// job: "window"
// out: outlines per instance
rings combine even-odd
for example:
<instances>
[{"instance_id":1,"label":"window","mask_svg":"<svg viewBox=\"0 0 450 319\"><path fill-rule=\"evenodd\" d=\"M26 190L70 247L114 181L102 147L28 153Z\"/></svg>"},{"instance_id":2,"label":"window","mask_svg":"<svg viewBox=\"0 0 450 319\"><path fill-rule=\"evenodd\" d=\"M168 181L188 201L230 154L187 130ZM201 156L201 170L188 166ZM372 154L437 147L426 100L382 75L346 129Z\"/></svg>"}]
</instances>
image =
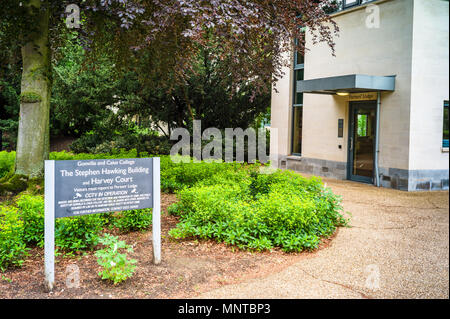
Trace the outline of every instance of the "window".
<instances>
[{"instance_id":1,"label":"window","mask_svg":"<svg viewBox=\"0 0 450 319\"><path fill-rule=\"evenodd\" d=\"M293 128L292 133L292 140L291 151L293 155L301 155L302 149L302 131L303 109L303 93L296 92L297 82L304 80L304 55L299 52L295 52L294 57L294 77L293 86L294 90L293 105L293 117L292 124Z\"/></svg>"},{"instance_id":2,"label":"window","mask_svg":"<svg viewBox=\"0 0 450 319\"><path fill-rule=\"evenodd\" d=\"M295 82L294 85L294 89L296 89L296 84L299 80L300 81L304 80L304 71L303 67L300 69L294 70L294 78ZM294 101L294 107L303 105L303 93L295 92Z\"/></svg>"},{"instance_id":3,"label":"window","mask_svg":"<svg viewBox=\"0 0 450 319\"><path fill-rule=\"evenodd\" d=\"M302 122L303 108L301 107L294 107L293 110L294 125L293 130L293 138L292 153L296 155L301 155L302 149Z\"/></svg>"},{"instance_id":4,"label":"window","mask_svg":"<svg viewBox=\"0 0 450 319\"><path fill-rule=\"evenodd\" d=\"M343 0L343 2L339 2L338 1L338 5L339 7L341 3L343 4L343 9L345 9L360 5L363 5L370 2L374 1L376 0Z\"/></svg>"},{"instance_id":5,"label":"window","mask_svg":"<svg viewBox=\"0 0 450 319\"><path fill-rule=\"evenodd\" d=\"M302 68L304 65L304 57L301 53L297 52L296 51L295 58L295 68Z\"/></svg>"},{"instance_id":6,"label":"window","mask_svg":"<svg viewBox=\"0 0 450 319\"><path fill-rule=\"evenodd\" d=\"M444 101L443 121L443 138L442 147L447 148L449 147L449 101Z\"/></svg>"},{"instance_id":7,"label":"window","mask_svg":"<svg viewBox=\"0 0 450 319\"><path fill-rule=\"evenodd\" d=\"M353 6L360 4L360 0L344 0L344 8L350 7Z\"/></svg>"}]
</instances>

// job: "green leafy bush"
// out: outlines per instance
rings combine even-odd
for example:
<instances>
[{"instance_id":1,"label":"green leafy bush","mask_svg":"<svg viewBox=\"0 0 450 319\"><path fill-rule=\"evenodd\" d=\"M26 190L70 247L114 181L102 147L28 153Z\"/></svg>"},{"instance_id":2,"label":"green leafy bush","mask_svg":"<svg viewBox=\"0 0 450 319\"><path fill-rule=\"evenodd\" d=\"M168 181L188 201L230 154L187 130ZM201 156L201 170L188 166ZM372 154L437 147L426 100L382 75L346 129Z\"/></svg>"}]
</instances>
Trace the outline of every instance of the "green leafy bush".
<instances>
[{"instance_id":1,"label":"green leafy bush","mask_svg":"<svg viewBox=\"0 0 450 319\"><path fill-rule=\"evenodd\" d=\"M160 136L157 132L146 129L142 129L134 125L130 125L128 128L106 134L100 130L88 132L73 142L69 148L76 153L87 152L97 154L106 153L110 153L117 149L135 149L139 152L152 152L152 154L169 154L172 145L170 140L164 136Z\"/></svg>"},{"instance_id":2,"label":"green leafy bush","mask_svg":"<svg viewBox=\"0 0 450 319\"><path fill-rule=\"evenodd\" d=\"M103 214L91 215L56 219L55 224L55 246L67 253L90 249L98 243L98 237L101 233L105 225L108 221L108 216ZM28 245L37 245L43 248L44 240L44 201L43 196L37 196L24 194L18 198L16 204L20 212L20 215L24 225L23 238Z\"/></svg>"},{"instance_id":3,"label":"green leafy bush","mask_svg":"<svg viewBox=\"0 0 450 319\"><path fill-rule=\"evenodd\" d=\"M91 249L98 244L99 237L104 227L104 220L100 214L90 215L63 218L57 219L55 223L55 246L66 252L76 252Z\"/></svg>"},{"instance_id":4,"label":"green leafy bush","mask_svg":"<svg viewBox=\"0 0 450 319\"><path fill-rule=\"evenodd\" d=\"M190 157L187 163L182 162L178 163L173 162L170 156L161 155L161 187L162 191L169 192L174 192L185 187L190 187L200 181L208 180L218 173L223 172L235 172L244 164L232 163L194 163ZM83 153L75 154L64 151L50 153L50 160L80 160L103 159L130 158L145 157L151 157L146 151L138 153L136 149L129 150L121 149L111 149L110 153L97 153L99 154ZM0 152L0 178L2 173L6 174L14 168L15 152Z\"/></svg>"},{"instance_id":5,"label":"green leafy bush","mask_svg":"<svg viewBox=\"0 0 450 319\"><path fill-rule=\"evenodd\" d=\"M24 226L24 231L23 235L24 239L27 244L36 245L43 247L44 239L44 200L42 196L25 195L26 194L21 196L17 199L16 204L20 212L21 218L23 222Z\"/></svg>"},{"instance_id":6,"label":"green leafy bush","mask_svg":"<svg viewBox=\"0 0 450 319\"><path fill-rule=\"evenodd\" d=\"M188 159L188 162L181 162L177 163L173 162L170 156L161 156L161 190L167 192L174 192L184 188L194 186L197 182L208 180L218 173L228 171L233 172L243 165L236 163L208 163L204 162L200 163L194 163L192 159Z\"/></svg>"},{"instance_id":7,"label":"green leafy bush","mask_svg":"<svg viewBox=\"0 0 450 319\"><path fill-rule=\"evenodd\" d=\"M21 266L27 253L26 243L24 242L23 237L24 225L17 210L11 207L4 207L0 206L0 271L4 271L8 266Z\"/></svg>"},{"instance_id":8,"label":"green leafy bush","mask_svg":"<svg viewBox=\"0 0 450 319\"><path fill-rule=\"evenodd\" d=\"M0 182L0 195L8 195L17 194L27 189L29 180L27 176L23 175L15 174L14 175L12 171L6 175Z\"/></svg>"},{"instance_id":9,"label":"green leafy bush","mask_svg":"<svg viewBox=\"0 0 450 319\"><path fill-rule=\"evenodd\" d=\"M181 216L181 222L169 233L174 238L196 237L215 240L246 249L257 250L267 250L277 246L286 251L300 251L306 249L315 249L322 238L332 234L338 226L344 225L348 222L343 216L339 197L335 196L329 189L325 189L320 179L316 178L307 179L293 172L279 170L271 174L261 174L259 165L250 165L235 163L195 163L189 158L184 162L174 163L169 156L161 156L161 187L163 191L177 193L180 201L169 208L169 213ZM60 219L56 220L56 245L66 251L75 251L92 248L98 241L98 237L107 223L124 232L149 228L151 221L151 210L122 212L115 215L110 214L92 215ZM24 237L25 243L42 245L43 237L43 196L27 196L18 198L17 205L25 225ZM51 153L50 158L54 160L72 160L149 157L149 153L114 149L108 154L97 154L58 152ZM14 153L9 153L11 158L13 163Z\"/></svg>"},{"instance_id":10,"label":"green leafy bush","mask_svg":"<svg viewBox=\"0 0 450 319\"><path fill-rule=\"evenodd\" d=\"M116 227L123 232L148 229L152 222L152 216L151 209L146 209L142 210L136 210L124 211L117 214L109 213L82 216L58 219L55 222L55 245L66 252L73 252L90 249L98 243L98 237L103 230L104 226L109 224ZM16 204L19 210L21 219L24 225L23 238L27 245L36 245L43 248L44 240L44 200L42 196L23 194L16 200Z\"/></svg>"},{"instance_id":11,"label":"green leafy bush","mask_svg":"<svg viewBox=\"0 0 450 319\"><path fill-rule=\"evenodd\" d=\"M104 159L128 158L138 158L138 153L136 149L129 150L129 151L122 149L114 149L109 153L101 153L97 154L85 153L74 154L69 152L64 151L58 152L50 152L50 160L81 160Z\"/></svg>"},{"instance_id":12,"label":"green leafy bush","mask_svg":"<svg viewBox=\"0 0 450 319\"><path fill-rule=\"evenodd\" d=\"M15 161L15 152L0 151L0 179L5 176L11 171L13 170Z\"/></svg>"},{"instance_id":13,"label":"green leafy bush","mask_svg":"<svg viewBox=\"0 0 450 319\"><path fill-rule=\"evenodd\" d=\"M68 152L64 151L58 152L50 152L50 160L79 160L102 159L129 158L135 158L139 157L136 149L129 150L121 149L113 149L108 153L101 153L97 154L83 153L75 154ZM16 154L14 151L0 151L0 179L5 176L9 173L13 171L15 162L15 158ZM148 153L145 153L148 157Z\"/></svg>"},{"instance_id":14,"label":"green leafy bush","mask_svg":"<svg viewBox=\"0 0 450 319\"><path fill-rule=\"evenodd\" d=\"M338 226L345 225L347 221L343 216L339 198L323 187L320 179L316 178L307 179L295 173L288 171L278 171L273 174L260 174L242 170L233 174L221 172L207 181L200 182L190 188L186 188L178 192L180 202L170 207L170 213L181 215L181 222L168 233L175 238L199 237L205 239L212 239L245 249L258 250L269 250L275 247L280 247L285 251L301 251L305 249L311 250L317 248L321 237L331 235Z\"/></svg>"},{"instance_id":15,"label":"green leafy bush","mask_svg":"<svg viewBox=\"0 0 450 319\"><path fill-rule=\"evenodd\" d=\"M140 210L133 210L123 211L117 214L114 224L117 228L123 232L127 232L148 229L152 222L152 209L142 209Z\"/></svg>"},{"instance_id":16,"label":"green leafy bush","mask_svg":"<svg viewBox=\"0 0 450 319\"><path fill-rule=\"evenodd\" d=\"M126 253L120 253L124 250L129 253L133 251L132 247L126 244L125 241L119 241L118 237L106 234L98 241L106 247L98 251L94 254L98 257L97 262L104 269L98 273L102 279L112 281L115 285L131 277L134 273L137 261L133 259L128 259Z\"/></svg>"}]
</instances>

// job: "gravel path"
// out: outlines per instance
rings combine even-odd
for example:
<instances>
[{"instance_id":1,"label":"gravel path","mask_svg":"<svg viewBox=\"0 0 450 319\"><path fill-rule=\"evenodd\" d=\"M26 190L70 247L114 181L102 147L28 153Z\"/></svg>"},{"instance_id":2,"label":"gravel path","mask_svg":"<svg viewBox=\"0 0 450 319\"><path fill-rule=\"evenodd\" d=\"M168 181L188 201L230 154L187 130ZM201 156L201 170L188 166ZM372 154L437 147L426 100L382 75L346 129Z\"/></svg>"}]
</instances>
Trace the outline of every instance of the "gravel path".
<instances>
[{"instance_id":1,"label":"gravel path","mask_svg":"<svg viewBox=\"0 0 450 319\"><path fill-rule=\"evenodd\" d=\"M235 285L230 285L202 294L197 298L449 298L449 191L411 193L346 181L323 179L335 193L343 196L343 204L346 211L351 212L351 228L341 228L331 246L279 272L263 278L254 279Z\"/></svg>"}]
</instances>

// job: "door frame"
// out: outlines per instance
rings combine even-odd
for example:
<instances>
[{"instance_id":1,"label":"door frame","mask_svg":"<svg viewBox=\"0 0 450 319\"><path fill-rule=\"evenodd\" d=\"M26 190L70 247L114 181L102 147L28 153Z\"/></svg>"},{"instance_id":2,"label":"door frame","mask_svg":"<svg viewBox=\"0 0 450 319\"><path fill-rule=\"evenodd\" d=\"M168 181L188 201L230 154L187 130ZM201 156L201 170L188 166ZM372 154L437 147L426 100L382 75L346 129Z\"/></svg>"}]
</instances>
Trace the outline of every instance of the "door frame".
<instances>
[{"instance_id":1,"label":"door frame","mask_svg":"<svg viewBox=\"0 0 450 319\"><path fill-rule=\"evenodd\" d=\"M355 124L354 121L354 112L356 108L360 108L373 109L375 112L375 122L373 126L375 131L375 137L377 133L376 117L377 118L377 100L367 100L365 101L349 101L349 124L347 150L347 179L353 181L374 184L375 180L375 161L376 143L374 139L373 152L373 164L374 162L373 170L373 174L371 178L363 176L354 175L352 174L353 162L353 155L355 142L353 141L353 146L352 144L352 139L354 135ZM349 147L352 146L352 149Z\"/></svg>"}]
</instances>

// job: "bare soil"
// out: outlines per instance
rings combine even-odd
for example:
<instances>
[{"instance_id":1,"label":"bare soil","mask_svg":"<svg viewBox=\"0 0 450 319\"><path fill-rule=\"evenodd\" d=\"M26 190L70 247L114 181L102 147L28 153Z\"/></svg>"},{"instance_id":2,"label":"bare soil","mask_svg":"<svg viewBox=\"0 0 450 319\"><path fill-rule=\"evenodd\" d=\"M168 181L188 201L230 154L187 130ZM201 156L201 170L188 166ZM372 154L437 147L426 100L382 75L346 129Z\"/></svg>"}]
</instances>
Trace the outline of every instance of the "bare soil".
<instances>
[{"instance_id":1,"label":"bare soil","mask_svg":"<svg viewBox=\"0 0 450 319\"><path fill-rule=\"evenodd\" d=\"M115 286L111 283L101 280L98 274L100 268L93 252L70 258L60 256L56 258L55 271L55 287L53 292L47 292L44 283L44 264L43 248L32 248L30 255L22 267L8 270L0 276L0 298L23 298L30 299L41 298L99 299L108 298L191 298L207 291L227 285L241 282L279 272L303 258L313 257L318 251L328 246L334 237L323 241L319 249L314 252L304 252L296 254L288 254L278 250L263 253L243 251L212 241L185 240L176 241L168 237L168 231L176 226L178 218L167 214L167 207L176 201L175 195L162 194L162 215L161 219L162 245L162 261L160 265L152 264L152 252L151 231L123 234L118 236L134 247L134 253L129 256L138 260L136 271L131 278ZM66 271L70 265L78 265L80 272L80 284L78 288L69 288L66 284Z\"/></svg>"}]
</instances>

